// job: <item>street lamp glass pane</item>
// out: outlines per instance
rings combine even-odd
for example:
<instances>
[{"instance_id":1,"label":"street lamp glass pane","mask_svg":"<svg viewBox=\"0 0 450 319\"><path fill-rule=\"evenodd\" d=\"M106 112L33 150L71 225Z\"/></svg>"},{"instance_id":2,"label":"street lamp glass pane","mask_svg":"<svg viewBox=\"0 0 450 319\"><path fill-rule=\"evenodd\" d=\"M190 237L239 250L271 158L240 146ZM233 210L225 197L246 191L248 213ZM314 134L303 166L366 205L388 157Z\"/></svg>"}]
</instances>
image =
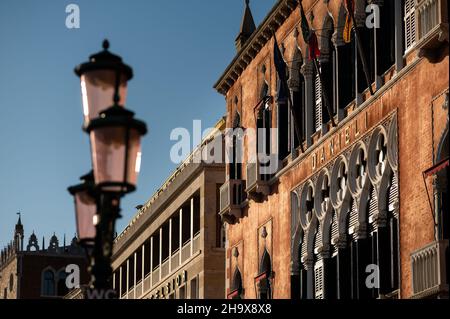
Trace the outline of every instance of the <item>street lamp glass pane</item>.
<instances>
[{"instance_id":1,"label":"street lamp glass pane","mask_svg":"<svg viewBox=\"0 0 450 319\"><path fill-rule=\"evenodd\" d=\"M76 219L78 236L80 240L93 239L95 238L96 231L95 226L93 220L96 213L96 203L94 198L89 195L87 191L77 192L74 196L75 198Z\"/></svg>"},{"instance_id":2,"label":"street lamp glass pane","mask_svg":"<svg viewBox=\"0 0 450 319\"><path fill-rule=\"evenodd\" d=\"M134 129L130 129L129 133L128 154L128 158L127 165L125 165L126 155L126 133L127 129L124 127L105 127L93 130L90 135L92 152L92 159L94 171L95 182L97 185L106 183L107 184L111 183L122 184L127 183L135 187L137 181L137 177L140 167L141 156L140 153L140 135L138 131ZM122 191L120 186L103 187L104 190L115 191ZM127 173L125 176L125 169Z\"/></svg>"},{"instance_id":3,"label":"street lamp glass pane","mask_svg":"<svg viewBox=\"0 0 450 319\"><path fill-rule=\"evenodd\" d=\"M114 104L113 102L116 78L116 72L113 70L104 69L106 70L99 70L87 72L81 76L81 86L83 110L84 119L86 124L91 120L99 116L99 113L110 107ZM119 105L123 106L126 104L127 90L127 83L126 78L122 73L119 88L120 102L119 100Z\"/></svg>"}]
</instances>

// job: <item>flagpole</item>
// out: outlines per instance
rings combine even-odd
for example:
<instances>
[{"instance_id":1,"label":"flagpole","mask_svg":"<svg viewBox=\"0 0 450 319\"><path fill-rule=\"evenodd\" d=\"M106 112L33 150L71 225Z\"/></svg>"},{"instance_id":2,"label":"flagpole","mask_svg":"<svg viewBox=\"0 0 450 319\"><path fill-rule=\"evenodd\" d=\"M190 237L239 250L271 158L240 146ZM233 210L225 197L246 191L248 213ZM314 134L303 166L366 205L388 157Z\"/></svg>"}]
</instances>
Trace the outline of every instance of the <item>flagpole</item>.
<instances>
[{"instance_id":1,"label":"flagpole","mask_svg":"<svg viewBox=\"0 0 450 319\"><path fill-rule=\"evenodd\" d=\"M302 142L301 134L299 126L297 122L297 115L294 107L293 106L291 95L286 82L285 84L283 80L281 84L286 86L286 90L284 91L288 92L288 103L291 113L293 117L295 133L299 142L300 148L302 153L304 153L303 140Z\"/></svg>"},{"instance_id":2,"label":"flagpole","mask_svg":"<svg viewBox=\"0 0 450 319\"><path fill-rule=\"evenodd\" d=\"M317 73L318 73L322 88L322 97L324 98L324 102L331 121L332 122L332 126L335 127L336 125L335 121L334 120L334 116L330 107L327 93L326 86L324 86L324 82L323 81L321 72L319 67L318 66L318 62L316 58L312 61L314 61L314 65Z\"/></svg>"},{"instance_id":3,"label":"flagpole","mask_svg":"<svg viewBox=\"0 0 450 319\"><path fill-rule=\"evenodd\" d=\"M364 52L362 50L362 45L358 28L357 27L355 19L353 10L349 9L348 11L353 22L353 29L355 33L355 37L357 42L358 51L362 62L366 80L368 87L370 91L371 95L374 95L374 91L373 91L369 75L369 70L366 59L365 58Z\"/></svg>"}]
</instances>

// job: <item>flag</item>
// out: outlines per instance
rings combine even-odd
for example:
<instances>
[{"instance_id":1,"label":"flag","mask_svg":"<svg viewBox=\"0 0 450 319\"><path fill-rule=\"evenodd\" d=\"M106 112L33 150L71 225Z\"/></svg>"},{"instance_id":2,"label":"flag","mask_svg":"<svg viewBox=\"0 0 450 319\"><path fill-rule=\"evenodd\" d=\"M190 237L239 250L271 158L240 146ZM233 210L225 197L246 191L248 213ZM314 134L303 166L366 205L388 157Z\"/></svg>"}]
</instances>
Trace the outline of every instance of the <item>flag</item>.
<instances>
[{"instance_id":1,"label":"flag","mask_svg":"<svg viewBox=\"0 0 450 319\"><path fill-rule=\"evenodd\" d=\"M320 56L320 51L316 34L310 29L304 10L301 2L298 4L300 5L301 23L302 32L305 43L307 43L309 48L309 60L314 60Z\"/></svg>"},{"instance_id":2,"label":"flag","mask_svg":"<svg viewBox=\"0 0 450 319\"><path fill-rule=\"evenodd\" d=\"M301 2L300 3L300 8L301 20L301 24L302 32L305 43L309 43L309 40L311 33L307 19Z\"/></svg>"},{"instance_id":3,"label":"flag","mask_svg":"<svg viewBox=\"0 0 450 319\"><path fill-rule=\"evenodd\" d=\"M351 16L350 12L354 12L354 4L353 0L345 0L345 6L347 11L346 15L346 19L343 34L343 39L345 43L350 43L351 41L351 31L353 27L353 20Z\"/></svg>"},{"instance_id":4,"label":"flag","mask_svg":"<svg viewBox=\"0 0 450 319\"><path fill-rule=\"evenodd\" d=\"M280 104L286 104L288 99L287 84L287 77L286 70L287 66L284 60L281 52L278 45L275 34L274 35L274 62L277 74L278 74L278 83L277 102Z\"/></svg>"},{"instance_id":5,"label":"flag","mask_svg":"<svg viewBox=\"0 0 450 319\"><path fill-rule=\"evenodd\" d=\"M309 47L309 58L310 60L314 60L318 58L319 57L321 53L319 47L317 37L315 33L316 32L312 32L310 36L309 43L308 41Z\"/></svg>"}]
</instances>

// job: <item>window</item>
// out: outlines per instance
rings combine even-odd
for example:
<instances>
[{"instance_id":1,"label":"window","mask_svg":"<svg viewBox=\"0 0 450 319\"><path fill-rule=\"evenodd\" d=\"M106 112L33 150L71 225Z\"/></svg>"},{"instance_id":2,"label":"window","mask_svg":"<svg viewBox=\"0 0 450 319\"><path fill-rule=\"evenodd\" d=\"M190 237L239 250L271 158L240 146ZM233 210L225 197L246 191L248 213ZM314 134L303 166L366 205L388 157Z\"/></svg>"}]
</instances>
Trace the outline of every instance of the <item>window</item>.
<instances>
[{"instance_id":1,"label":"window","mask_svg":"<svg viewBox=\"0 0 450 319\"><path fill-rule=\"evenodd\" d=\"M416 41L416 25L415 14L416 16L415 7L415 0L404 0L404 17L405 39L405 50L407 51L414 46L414 45Z\"/></svg>"},{"instance_id":2,"label":"window","mask_svg":"<svg viewBox=\"0 0 450 319\"><path fill-rule=\"evenodd\" d=\"M272 299L272 293L271 280L272 270L271 259L269 253L265 249L262 257L259 269L260 275L258 276L259 280L257 284L259 299L265 300L268 299Z\"/></svg>"},{"instance_id":3,"label":"window","mask_svg":"<svg viewBox=\"0 0 450 319\"><path fill-rule=\"evenodd\" d=\"M55 294L55 275L53 271L51 270L46 270L43 275L43 279L42 294L45 296L54 296Z\"/></svg>"},{"instance_id":4,"label":"window","mask_svg":"<svg viewBox=\"0 0 450 319\"><path fill-rule=\"evenodd\" d=\"M179 288L178 299L186 299L186 285L184 285Z\"/></svg>"},{"instance_id":5,"label":"window","mask_svg":"<svg viewBox=\"0 0 450 319\"><path fill-rule=\"evenodd\" d=\"M381 29L374 29L377 34L377 64L377 75L382 75L389 70L389 69L395 62L395 1L384 1L383 5L380 6L380 19Z\"/></svg>"},{"instance_id":6,"label":"window","mask_svg":"<svg viewBox=\"0 0 450 319\"><path fill-rule=\"evenodd\" d=\"M390 298L397 296L399 286L399 247L398 224L398 180L396 166L390 159L391 146L385 139L397 129L391 127L389 134L381 125L372 134L369 145L357 144L349 155L343 155L335 161L329 175L326 167L313 178L293 191L300 195L299 216L295 220L295 229L301 228L303 233L296 233L294 244L300 252L298 282L294 287L299 287L292 295L310 299L351 299ZM366 267L373 264L379 266L379 287L371 287L366 284L367 275ZM294 211L297 201L292 201Z\"/></svg>"},{"instance_id":7,"label":"window","mask_svg":"<svg viewBox=\"0 0 450 319\"><path fill-rule=\"evenodd\" d=\"M4 288L4 299L7 299L7 288Z\"/></svg>"},{"instance_id":8,"label":"window","mask_svg":"<svg viewBox=\"0 0 450 319\"><path fill-rule=\"evenodd\" d=\"M230 164L229 162L230 179L238 180L242 179L242 158L243 142L241 128L242 130L241 123L241 118L240 114L238 110L238 101L239 101L237 97L235 97L235 103L234 109L235 109L234 113L232 126L234 131L232 137L232 159Z\"/></svg>"},{"instance_id":9,"label":"window","mask_svg":"<svg viewBox=\"0 0 450 319\"><path fill-rule=\"evenodd\" d=\"M231 288L231 294L232 299L242 299L243 290L241 273L240 272L238 268L236 268L233 278Z\"/></svg>"},{"instance_id":10,"label":"window","mask_svg":"<svg viewBox=\"0 0 450 319\"><path fill-rule=\"evenodd\" d=\"M322 92L322 87L319 74L317 71L315 75L314 90L315 101L314 114L314 120L315 130L316 132L321 130L323 121L322 114L323 109Z\"/></svg>"},{"instance_id":11,"label":"window","mask_svg":"<svg viewBox=\"0 0 450 319\"><path fill-rule=\"evenodd\" d=\"M190 299L199 299L199 289L198 284L199 286L198 277L198 276L194 278L190 281Z\"/></svg>"},{"instance_id":12,"label":"window","mask_svg":"<svg viewBox=\"0 0 450 319\"><path fill-rule=\"evenodd\" d=\"M14 275L12 274L10 275L9 284L9 288L10 292L12 292L14 287Z\"/></svg>"},{"instance_id":13,"label":"window","mask_svg":"<svg viewBox=\"0 0 450 319\"><path fill-rule=\"evenodd\" d=\"M63 269L58 272L57 291L57 295L60 296L65 296L69 291L66 284L67 273L66 273L65 269Z\"/></svg>"}]
</instances>

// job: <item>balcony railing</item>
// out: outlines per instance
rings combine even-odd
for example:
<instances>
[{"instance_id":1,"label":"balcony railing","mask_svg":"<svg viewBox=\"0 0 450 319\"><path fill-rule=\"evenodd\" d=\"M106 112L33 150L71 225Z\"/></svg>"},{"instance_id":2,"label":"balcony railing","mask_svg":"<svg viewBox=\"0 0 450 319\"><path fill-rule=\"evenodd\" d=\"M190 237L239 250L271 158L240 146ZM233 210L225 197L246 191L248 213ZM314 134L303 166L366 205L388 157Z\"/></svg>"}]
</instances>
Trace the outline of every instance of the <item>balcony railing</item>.
<instances>
[{"instance_id":1,"label":"balcony railing","mask_svg":"<svg viewBox=\"0 0 450 319\"><path fill-rule=\"evenodd\" d=\"M419 0L416 9L416 25L418 26L417 35L418 41L417 46L419 50L419 56L434 57L436 49L440 48L444 44L448 43L448 25L447 4L447 0Z\"/></svg>"},{"instance_id":2,"label":"balcony railing","mask_svg":"<svg viewBox=\"0 0 450 319\"><path fill-rule=\"evenodd\" d=\"M177 251L176 249L172 255L172 260L171 264L172 270L178 268L179 264L179 249L177 249Z\"/></svg>"},{"instance_id":3,"label":"balcony railing","mask_svg":"<svg viewBox=\"0 0 450 319\"><path fill-rule=\"evenodd\" d=\"M194 236L193 241L193 254L194 254L200 250L200 232L199 232Z\"/></svg>"},{"instance_id":4,"label":"balcony railing","mask_svg":"<svg viewBox=\"0 0 450 319\"><path fill-rule=\"evenodd\" d=\"M220 191L220 210L219 214L221 215L225 222L234 223L237 219L241 217L241 206L240 206L244 199L244 180L235 180L231 179L233 180L228 180L221 186Z\"/></svg>"},{"instance_id":5,"label":"balcony railing","mask_svg":"<svg viewBox=\"0 0 450 319\"><path fill-rule=\"evenodd\" d=\"M140 298L142 295L142 286L143 282L141 280L136 286L136 291L135 289L136 294L136 298Z\"/></svg>"},{"instance_id":6,"label":"balcony railing","mask_svg":"<svg viewBox=\"0 0 450 319\"><path fill-rule=\"evenodd\" d=\"M159 277L160 271L159 267L155 269L154 268L152 275L152 285L156 285L160 280L160 275Z\"/></svg>"},{"instance_id":7,"label":"balcony railing","mask_svg":"<svg viewBox=\"0 0 450 319\"><path fill-rule=\"evenodd\" d=\"M443 293L448 295L448 289L446 255L448 254L448 240L434 242L411 254L412 278L413 298L423 298L438 295Z\"/></svg>"},{"instance_id":8,"label":"balcony railing","mask_svg":"<svg viewBox=\"0 0 450 319\"><path fill-rule=\"evenodd\" d=\"M144 280L140 280L135 287L132 287L122 295L122 299L127 299L140 298L149 291L176 270L180 265L188 261L192 257L201 250L201 246L200 237L201 233L197 231L192 240L186 240L181 249L176 249L169 257L165 258L161 264L154 268L152 272L146 276ZM180 263L180 253L181 255L181 264ZM191 252L191 245L192 247L192 255Z\"/></svg>"},{"instance_id":9,"label":"balcony railing","mask_svg":"<svg viewBox=\"0 0 450 319\"><path fill-rule=\"evenodd\" d=\"M150 275L146 277L144 281L144 292L148 291L149 289L150 291L151 285L151 277Z\"/></svg>"},{"instance_id":10,"label":"balcony railing","mask_svg":"<svg viewBox=\"0 0 450 319\"><path fill-rule=\"evenodd\" d=\"M182 248L181 253L181 263L183 263L188 259L190 258L190 246L191 242L189 241L187 242L186 242Z\"/></svg>"},{"instance_id":11,"label":"balcony railing","mask_svg":"<svg viewBox=\"0 0 450 319\"><path fill-rule=\"evenodd\" d=\"M169 273L169 257L167 257L163 262L161 268L161 278L165 278Z\"/></svg>"},{"instance_id":12,"label":"balcony railing","mask_svg":"<svg viewBox=\"0 0 450 319\"><path fill-rule=\"evenodd\" d=\"M249 197L254 200L259 201L262 196L267 196L270 192L270 188L267 181L270 179L270 176L263 174L262 175L260 171L261 165L258 161L252 162L247 163L247 186L246 191Z\"/></svg>"}]
</instances>

